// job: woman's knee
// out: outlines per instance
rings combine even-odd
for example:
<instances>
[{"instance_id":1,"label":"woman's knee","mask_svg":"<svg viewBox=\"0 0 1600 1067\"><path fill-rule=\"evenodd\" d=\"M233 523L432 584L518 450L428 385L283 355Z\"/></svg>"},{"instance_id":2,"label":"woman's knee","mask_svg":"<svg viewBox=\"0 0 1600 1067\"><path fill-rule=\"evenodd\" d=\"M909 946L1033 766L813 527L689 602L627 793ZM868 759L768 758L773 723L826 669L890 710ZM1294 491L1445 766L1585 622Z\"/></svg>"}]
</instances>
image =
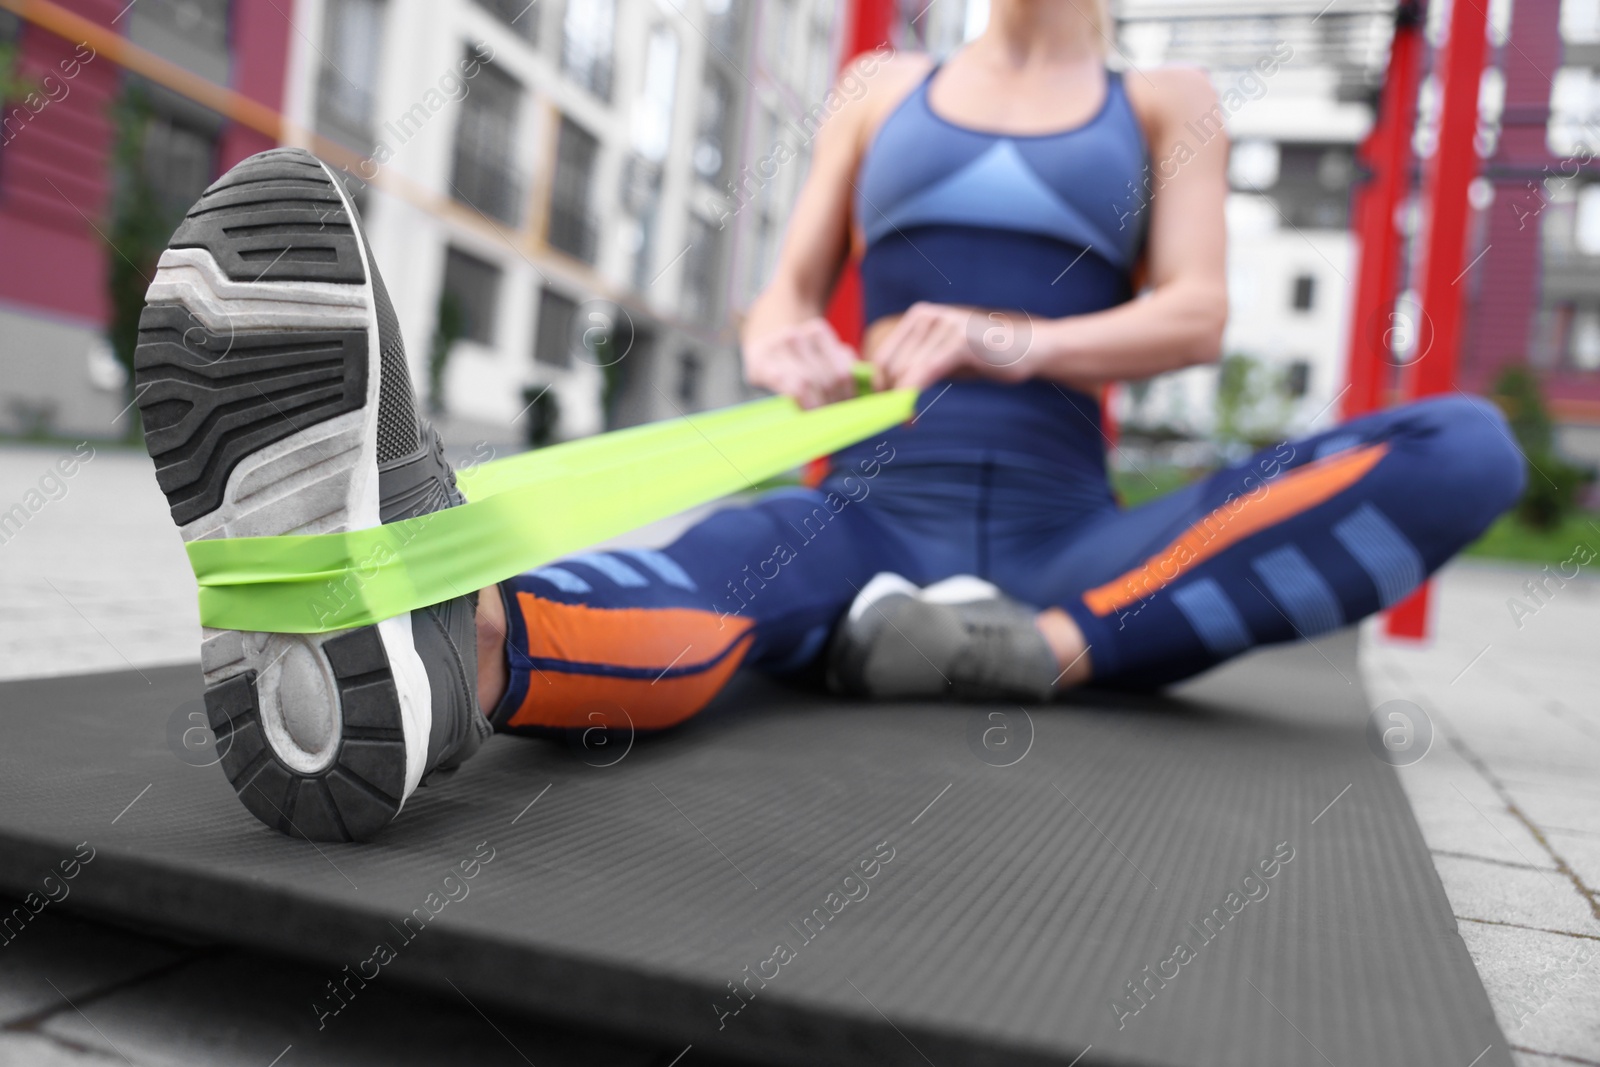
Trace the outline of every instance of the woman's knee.
<instances>
[{"instance_id":1,"label":"woman's knee","mask_svg":"<svg viewBox=\"0 0 1600 1067\"><path fill-rule=\"evenodd\" d=\"M1501 410L1485 398L1457 394L1422 400L1411 406L1431 444L1424 476L1456 489L1467 498L1479 502L1490 520L1512 506L1523 492L1527 476L1527 463Z\"/></svg>"}]
</instances>

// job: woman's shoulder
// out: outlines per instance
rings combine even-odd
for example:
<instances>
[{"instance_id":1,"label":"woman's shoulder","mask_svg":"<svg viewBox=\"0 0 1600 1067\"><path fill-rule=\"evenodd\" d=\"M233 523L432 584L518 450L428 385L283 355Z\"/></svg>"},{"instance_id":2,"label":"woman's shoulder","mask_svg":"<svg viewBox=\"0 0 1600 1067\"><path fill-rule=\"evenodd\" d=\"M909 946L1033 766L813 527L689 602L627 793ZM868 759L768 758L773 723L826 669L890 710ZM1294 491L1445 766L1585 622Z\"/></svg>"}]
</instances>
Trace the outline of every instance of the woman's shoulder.
<instances>
[{"instance_id":1,"label":"woman's shoulder","mask_svg":"<svg viewBox=\"0 0 1600 1067\"><path fill-rule=\"evenodd\" d=\"M1165 66L1147 69L1128 69L1121 73L1122 84L1130 104L1147 130L1158 129L1169 124L1180 123L1212 108L1217 103L1217 95L1208 71L1196 66Z\"/></svg>"},{"instance_id":2,"label":"woman's shoulder","mask_svg":"<svg viewBox=\"0 0 1600 1067\"><path fill-rule=\"evenodd\" d=\"M936 65L933 56L923 52L908 50L898 50L887 44L883 44L874 49L859 54L850 61L841 72L840 82L853 75L880 85L910 81L914 83L929 72Z\"/></svg>"},{"instance_id":3,"label":"woman's shoulder","mask_svg":"<svg viewBox=\"0 0 1600 1067\"><path fill-rule=\"evenodd\" d=\"M925 53L899 50L884 45L855 57L842 69L833 89L842 99L841 116L847 115L858 149L863 149L889 114L906 99L936 66L935 60Z\"/></svg>"}]
</instances>

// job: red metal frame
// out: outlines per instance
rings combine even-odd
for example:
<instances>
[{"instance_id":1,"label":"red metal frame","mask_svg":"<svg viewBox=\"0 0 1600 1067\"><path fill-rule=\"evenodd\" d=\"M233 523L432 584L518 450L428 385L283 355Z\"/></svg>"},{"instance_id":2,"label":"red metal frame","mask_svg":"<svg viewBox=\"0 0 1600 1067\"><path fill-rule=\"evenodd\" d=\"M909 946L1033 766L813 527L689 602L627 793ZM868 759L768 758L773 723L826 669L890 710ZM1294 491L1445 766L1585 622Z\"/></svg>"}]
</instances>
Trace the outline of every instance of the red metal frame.
<instances>
[{"instance_id":1,"label":"red metal frame","mask_svg":"<svg viewBox=\"0 0 1600 1067\"><path fill-rule=\"evenodd\" d=\"M859 55L890 43L893 22L897 12L897 0L846 0L845 5L849 33L840 57L841 70ZM853 251L841 270L830 299L826 317L842 341L853 346L861 344L865 325L858 268Z\"/></svg>"},{"instance_id":2,"label":"red metal frame","mask_svg":"<svg viewBox=\"0 0 1600 1067\"><path fill-rule=\"evenodd\" d=\"M1382 408L1391 384L1390 344L1391 315L1398 288L1402 237L1396 220L1410 186L1412 148L1423 47L1421 0L1406 0L1397 11L1394 34L1377 120L1358 153L1371 178L1355 190L1353 218L1359 243L1359 263L1348 334L1347 387L1341 403L1341 416L1348 419Z\"/></svg>"},{"instance_id":3,"label":"red metal frame","mask_svg":"<svg viewBox=\"0 0 1600 1067\"><path fill-rule=\"evenodd\" d=\"M1436 65L1440 86L1441 111L1436 151L1427 162L1423 179L1425 202L1424 239L1418 254L1417 275L1422 317L1418 332L1418 356L1402 371L1402 397L1412 399L1453 391L1460 343L1463 298L1467 236L1471 213L1467 190L1481 168L1476 142L1479 108L1479 92L1486 55L1487 4L1481 0L1456 0L1451 7L1447 42L1439 49ZM1428 636L1431 583L1425 583L1388 613L1387 632L1392 636L1418 639Z\"/></svg>"}]
</instances>

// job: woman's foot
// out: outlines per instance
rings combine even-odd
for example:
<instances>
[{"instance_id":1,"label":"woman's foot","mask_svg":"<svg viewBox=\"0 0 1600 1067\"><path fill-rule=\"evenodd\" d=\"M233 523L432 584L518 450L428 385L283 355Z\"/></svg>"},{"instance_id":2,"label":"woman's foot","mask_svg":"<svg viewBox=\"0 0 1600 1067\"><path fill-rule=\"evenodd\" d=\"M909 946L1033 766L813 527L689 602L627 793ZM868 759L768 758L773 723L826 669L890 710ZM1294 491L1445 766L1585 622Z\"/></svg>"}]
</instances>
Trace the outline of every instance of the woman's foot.
<instances>
[{"instance_id":1,"label":"woman's foot","mask_svg":"<svg viewBox=\"0 0 1600 1067\"><path fill-rule=\"evenodd\" d=\"M885 573L875 576L861 591L836 629L828 657L827 680L835 692L878 699L933 699L950 695L958 699L1044 701L1052 696L1066 672L1035 611L1005 596L995 586L971 576L959 576L921 590L899 575Z\"/></svg>"},{"instance_id":2,"label":"woman's foot","mask_svg":"<svg viewBox=\"0 0 1600 1067\"><path fill-rule=\"evenodd\" d=\"M436 511L462 502L436 434L418 415L395 316L352 203L326 167L299 149L276 149L245 160L212 185L188 213L163 254L140 321L134 385L159 483L184 539L321 533L364 528ZM475 594L358 629L309 635L204 630L202 650L206 705L225 773L248 809L270 827L314 840L366 840L390 821L424 777L447 774L474 752L490 730L476 704ZM308 613L353 593L331 582L323 600L307 603Z\"/></svg>"}]
</instances>

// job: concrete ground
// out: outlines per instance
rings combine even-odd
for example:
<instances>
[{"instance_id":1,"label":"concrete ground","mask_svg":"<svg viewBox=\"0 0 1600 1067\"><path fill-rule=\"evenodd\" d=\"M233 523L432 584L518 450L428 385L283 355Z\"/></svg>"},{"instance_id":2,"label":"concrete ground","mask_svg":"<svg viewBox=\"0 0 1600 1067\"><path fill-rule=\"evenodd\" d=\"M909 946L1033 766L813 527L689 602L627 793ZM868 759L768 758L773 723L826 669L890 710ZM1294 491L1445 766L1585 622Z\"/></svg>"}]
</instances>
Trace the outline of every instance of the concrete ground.
<instances>
[{"instance_id":1,"label":"concrete ground","mask_svg":"<svg viewBox=\"0 0 1600 1067\"><path fill-rule=\"evenodd\" d=\"M1432 746L1421 759L1399 771L1468 946L1517 1060L1528 1067L1600 1063L1600 773L1600 710L1594 698L1600 675L1600 582L1586 572L1567 582L1530 567L1461 564L1448 569L1437 587L1436 636L1425 646L1388 642L1370 622L1363 636L1362 665L1369 694L1384 728L1405 727L1392 711L1431 726ZM1600 529L1590 543L1600 551Z\"/></svg>"},{"instance_id":2,"label":"concrete ground","mask_svg":"<svg viewBox=\"0 0 1600 1067\"><path fill-rule=\"evenodd\" d=\"M1600 1063L1600 748L1600 715L1592 696L1600 674L1600 584L1585 571L1566 583L1530 568L1462 563L1445 569L1438 582L1437 635L1425 645L1387 642L1371 623L1363 633L1363 670L1374 708L1373 756L1396 762L1459 923L1517 1060L1528 1067ZM488 1018L470 1004L439 1003L398 988L370 1000L328 1040L279 1002L311 979L294 963L56 917L0 953L0 1067L12 1064L253 1064L465 1061L670 1066L685 1050L618 1045L519 1020ZM197 657L198 627L190 572L143 453L99 446L65 478L58 464L74 454L70 446L0 447L0 514L21 503L27 521L0 530L0 653L0 680L191 662Z\"/></svg>"}]
</instances>

